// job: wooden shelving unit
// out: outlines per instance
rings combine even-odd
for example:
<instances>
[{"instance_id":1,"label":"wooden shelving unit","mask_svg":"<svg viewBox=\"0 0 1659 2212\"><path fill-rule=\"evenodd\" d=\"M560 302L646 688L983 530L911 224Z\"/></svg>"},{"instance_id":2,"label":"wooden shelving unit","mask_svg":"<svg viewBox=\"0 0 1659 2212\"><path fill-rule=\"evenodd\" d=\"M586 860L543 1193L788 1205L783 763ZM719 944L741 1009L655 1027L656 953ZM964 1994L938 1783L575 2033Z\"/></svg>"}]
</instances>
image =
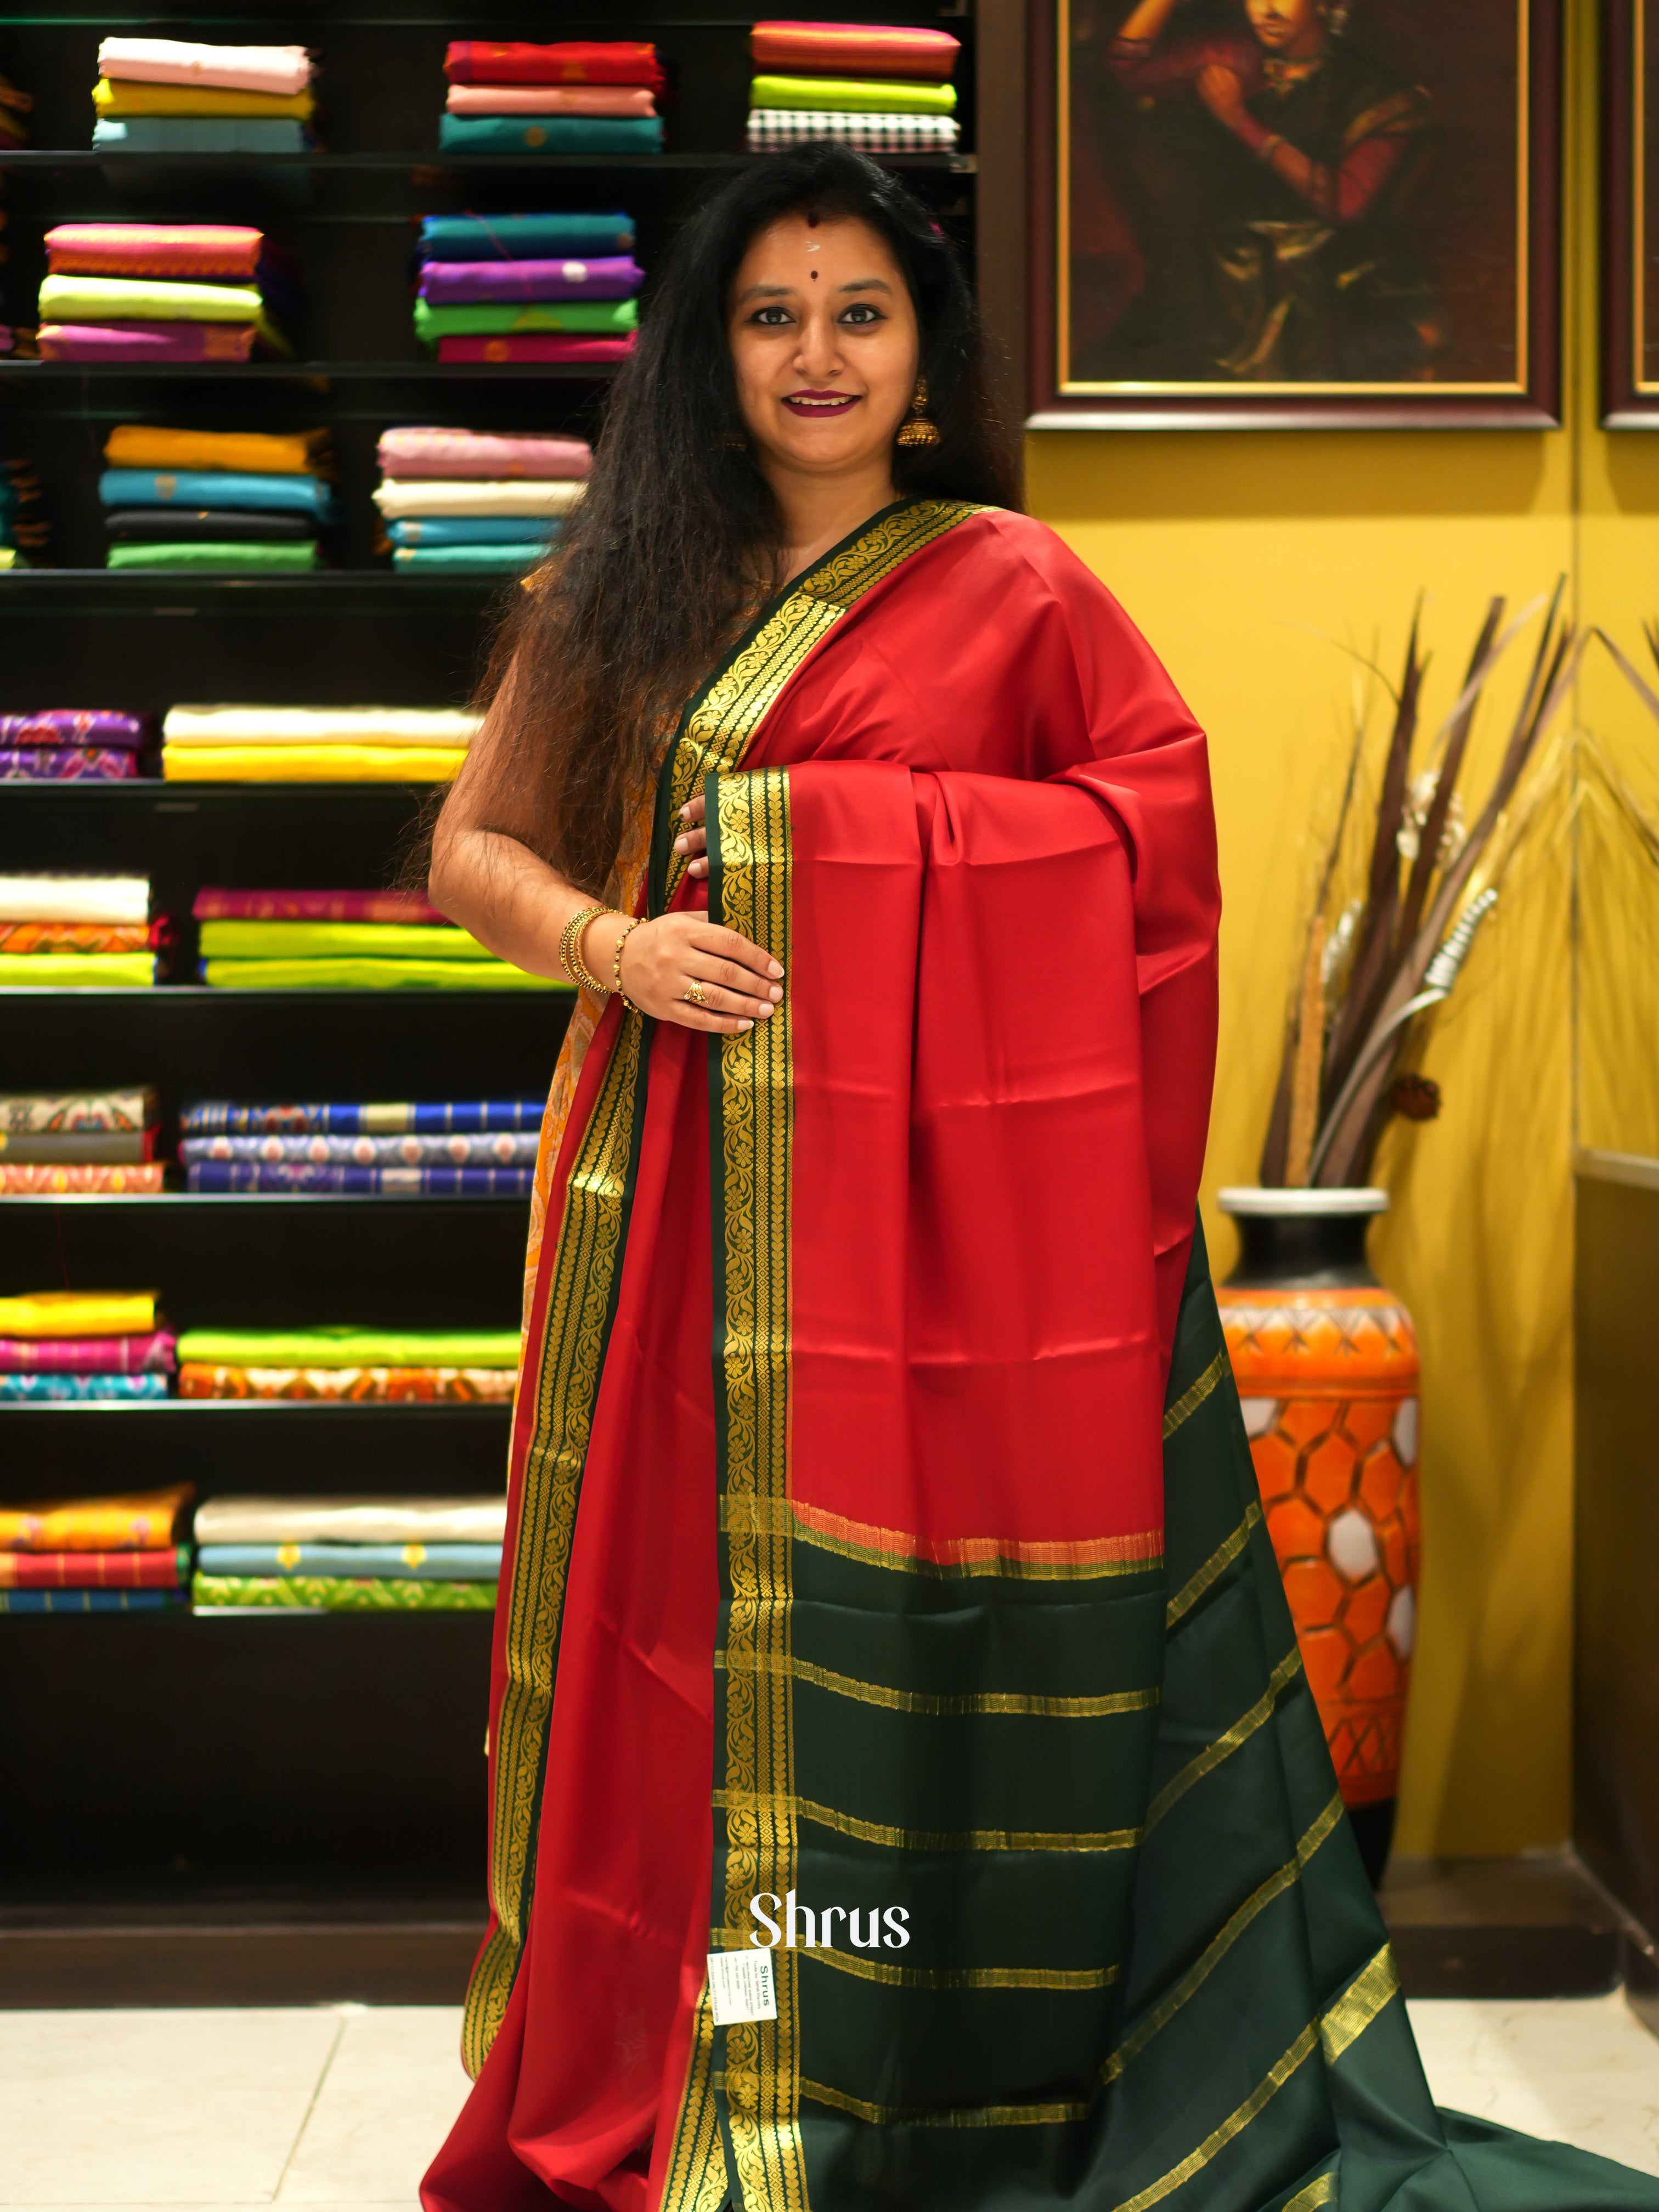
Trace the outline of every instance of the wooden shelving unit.
<instances>
[{"instance_id":1,"label":"wooden shelving unit","mask_svg":"<svg viewBox=\"0 0 1659 2212\"><path fill-rule=\"evenodd\" d=\"M53 528L49 567L0 577L0 712L76 704L159 709L180 701L445 705L468 696L501 586L395 574L374 550L374 442L398 421L591 434L606 372L577 368L438 368L416 344L410 318L417 217L459 209L627 208L647 272L698 195L741 162L750 15L689 4L590 9L241 11L167 19L46 8L9 18L11 73L37 96L30 148L4 154L13 314L21 319L43 270L42 229L70 218L254 221L296 258L309 295L297 362L141 368L0 363L0 451L36 462ZM483 1903L489 1619L483 1615L202 1620L186 1616L0 1620L0 1680L18 1816L0 1824L0 2003L346 1996L455 1999ZM526 1207L520 1201L174 1194L154 1198L0 1199L0 1288L156 1286L173 1325L513 1327L518 1319ZM197 987L187 927L166 984L147 991L0 991L0 1089L155 1083L167 1123L199 1097L329 1098L534 1095L545 1091L568 1011L564 997L512 993L228 993ZM505 1407L168 1403L0 1407L0 1499L190 1482L198 1492L479 1491L503 1479ZM369 885L388 881L426 793L387 787L149 784L0 786L0 872L71 868L149 874L158 909L184 915L200 884ZM276 580L108 573L96 492L102 440L115 421L269 429L331 426L346 516L325 574ZM653 37L671 74L667 152L651 157L437 159L444 43L450 38ZM98 39L141 27L222 42L307 43L320 55L323 151L300 158L104 156L88 150ZM974 214L972 15L923 8L964 40L961 154L890 157L971 246ZM836 0L836 17L884 20L890 8Z\"/></svg>"}]
</instances>

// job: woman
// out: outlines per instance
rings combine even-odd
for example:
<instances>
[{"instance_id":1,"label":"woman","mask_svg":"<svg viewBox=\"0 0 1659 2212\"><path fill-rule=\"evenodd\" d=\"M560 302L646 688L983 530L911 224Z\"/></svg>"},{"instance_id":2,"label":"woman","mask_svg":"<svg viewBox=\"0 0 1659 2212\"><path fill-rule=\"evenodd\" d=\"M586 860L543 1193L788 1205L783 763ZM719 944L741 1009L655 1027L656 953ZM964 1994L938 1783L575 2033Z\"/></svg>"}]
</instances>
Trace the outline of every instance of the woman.
<instances>
[{"instance_id":1,"label":"woman","mask_svg":"<svg viewBox=\"0 0 1659 2212\"><path fill-rule=\"evenodd\" d=\"M1432 143L1435 118L1426 94L1342 35L1347 8L1331 0L1243 0L1238 27L1170 34L1180 0L1138 0L1107 50L1107 68L1138 99L1158 109L1181 100L1203 120L1188 129L1185 164L1194 171L1174 203L1198 201L1197 235L1160 223L1155 209L1142 210L1149 262L1146 297L1126 319L1120 343L1133 350L1139 325L1148 340L1178 299L1194 375L1270 381L1407 381L1429 377L1447 344L1441 311L1402 235L1400 219L1417 185Z\"/></svg>"},{"instance_id":2,"label":"woman","mask_svg":"<svg viewBox=\"0 0 1659 2212\"><path fill-rule=\"evenodd\" d=\"M434 897L526 969L589 977L558 1066L544 1146L491 1701L490 1928L469 1987L463 2048L477 2085L422 2192L427 2212L1025 2206L1308 2206L1595 2207L1659 2204L1659 2188L1559 2149L1534 2171L1497 2132L1432 2112L1266 1541L1193 1213L1212 1073L1217 891L1202 736L1115 604L1047 531L1023 516L988 423L977 327L950 246L895 181L851 152L811 147L745 172L688 227L616 394L586 504L503 642L505 676L434 841ZM772 1965L772 1995L714 2017L728 1953Z\"/></svg>"}]
</instances>

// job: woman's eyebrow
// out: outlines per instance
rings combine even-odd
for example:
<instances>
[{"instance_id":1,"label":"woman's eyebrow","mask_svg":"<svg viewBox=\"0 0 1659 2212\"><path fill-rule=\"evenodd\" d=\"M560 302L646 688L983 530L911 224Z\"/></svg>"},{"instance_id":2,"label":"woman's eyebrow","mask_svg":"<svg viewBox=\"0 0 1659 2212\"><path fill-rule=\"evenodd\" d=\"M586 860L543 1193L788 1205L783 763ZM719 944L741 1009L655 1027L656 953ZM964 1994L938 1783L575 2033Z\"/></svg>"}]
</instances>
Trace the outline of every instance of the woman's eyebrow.
<instances>
[{"instance_id":1,"label":"woman's eyebrow","mask_svg":"<svg viewBox=\"0 0 1659 2212\"><path fill-rule=\"evenodd\" d=\"M746 289L738 297L738 304L742 305L751 300L761 298L779 298L794 296L799 288L781 284L755 284Z\"/></svg>"},{"instance_id":2,"label":"woman's eyebrow","mask_svg":"<svg viewBox=\"0 0 1659 2212\"><path fill-rule=\"evenodd\" d=\"M855 292L877 289L890 294L893 288L884 280L875 275L849 281L836 289L842 292Z\"/></svg>"}]
</instances>

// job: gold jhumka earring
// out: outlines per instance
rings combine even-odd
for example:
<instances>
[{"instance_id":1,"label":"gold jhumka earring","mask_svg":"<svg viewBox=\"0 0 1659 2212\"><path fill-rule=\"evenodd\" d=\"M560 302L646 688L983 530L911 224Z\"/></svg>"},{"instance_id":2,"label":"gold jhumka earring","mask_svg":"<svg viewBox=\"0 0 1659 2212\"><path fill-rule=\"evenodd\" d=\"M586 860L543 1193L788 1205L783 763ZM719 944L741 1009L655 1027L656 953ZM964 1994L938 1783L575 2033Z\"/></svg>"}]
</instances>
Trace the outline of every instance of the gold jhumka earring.
<instances>
[{"instance_id":1,"label":"gold jhumka earring","mask_svg":"<svg viewBox=\"0 0 1659 2212\"><path fill-rule=\"evenodd\" d=\"M896 440L897 447L910 449L934 447L940 443L940 433L936 424L926 416L928 397L925 377L918 376L910 414L899 428Z\"/></svg>"}]
</instances>

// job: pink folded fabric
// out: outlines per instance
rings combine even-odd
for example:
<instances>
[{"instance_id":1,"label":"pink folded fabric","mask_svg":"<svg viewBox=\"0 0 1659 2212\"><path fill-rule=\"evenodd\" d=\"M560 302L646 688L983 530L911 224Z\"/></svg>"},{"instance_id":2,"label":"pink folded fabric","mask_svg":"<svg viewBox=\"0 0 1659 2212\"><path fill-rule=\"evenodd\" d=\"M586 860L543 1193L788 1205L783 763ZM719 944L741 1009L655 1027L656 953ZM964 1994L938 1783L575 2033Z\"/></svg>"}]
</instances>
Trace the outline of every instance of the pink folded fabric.
<instances>
[{"instance_id":1,"label":"pink folded fabric","mask_svg":"<svg viewBox=\"0 0 1659 2212\"><path fill-rule=\"evenodd\" d=\"M264 245L263 232L252 227L214 224L155 224L132 222L72 222L58 225L45 234L51 274L153 276L248 280L257 276Z\"/></svg>"},{"instance_id":2,"label":"pink folded fabric","mask_svg":"<svg viewBox=\"0 0 1659 2212\"><path fill-rule=\"evenodd\" d=\"M537 334L496 336L442 337L438 342L437 356L440 362L483 363L599 364L620 362L632 350L633 337L589 337Z\"/></svg>"},{"instance_id":3,"label":"pink folded fabric","mask_svg":"<svg viewBox=\"0 0 1659 2212\"><path fill-rule=\"evenodd\" d=\"M443 923L449 920L418 893L394 890L246 890L208 886L198 892L191 909L196 920L315 921L349 922Z\"/></svg>"},{"instance_id":4,"label":"pink folded fabric","mask_svg":"<svg viewBox=\"0 0 1659 2212\"><path fill-rule=\"evenodd\" d=\"M0 1372L138 1373L150 1371L172 1371L176 1366L174 1334L166 1331L121 1337L0 1340Z\"/></svg>"},{"instance_id":5,"label":"pink folded fabric","mask_svg":"<svg viewBox=\"0 0 1659 2212\"><path fill-rule=\"evenodd\" d=\"M47 360L157 362L250 360L258 334L253 325L157 321L140 324L75 325L43 324L37 333L41 357Z\"/></svg>"},{"instance_id":6,"label":"pink folded fabric","mask_svg":"<svg viewBox=\"0 0 1659 2212\"><path fill-rule=\"evenodd\" d=\"M379 440L378 458L382 475L394 479L428 478L498 481L507 479L564 480L586 477L592 465L591 447L580 440L532 434L492 434L434 428L409 427L387 429Z\"/></svg>"},{"instance_id":7,"label":"pink folded fabric","mask_svg":"<svg viewBox=\"0 0 1659 2212\"><path fill-rule=\"evenodd\" d=\"M190 84L290 95L304 91L311 82L312 66L309 52L301 46L219 46L144 37L108 37L99 48L99 70L104 77L139 82Z\"/></svg>"},{"instance_id":8,"label":"pink folded fabric","mask_svg":"<svg viewBox=\"0 0 1659 2212\"><path fill-rule=\"evenodd\" d=\"M448 112L464 115L579 115L594 117L653 117L658 112L653 94L644 87L572 86L514 86L454 84L449 87L446 103Z\"/></svg>"},{"instance_id":9,"label":"pink folded fabric","mask_svg":"<svg viewBox=\"0 0 1659 2212\"><path fill-rule=\"evenodd\" d=\"M636 295L643 283L643 270L629 256L588 258L546 258L477 262L433 260L422 265L420 296L434 307L506 303L630 299Z\"/></svg>"}]
</instances>

